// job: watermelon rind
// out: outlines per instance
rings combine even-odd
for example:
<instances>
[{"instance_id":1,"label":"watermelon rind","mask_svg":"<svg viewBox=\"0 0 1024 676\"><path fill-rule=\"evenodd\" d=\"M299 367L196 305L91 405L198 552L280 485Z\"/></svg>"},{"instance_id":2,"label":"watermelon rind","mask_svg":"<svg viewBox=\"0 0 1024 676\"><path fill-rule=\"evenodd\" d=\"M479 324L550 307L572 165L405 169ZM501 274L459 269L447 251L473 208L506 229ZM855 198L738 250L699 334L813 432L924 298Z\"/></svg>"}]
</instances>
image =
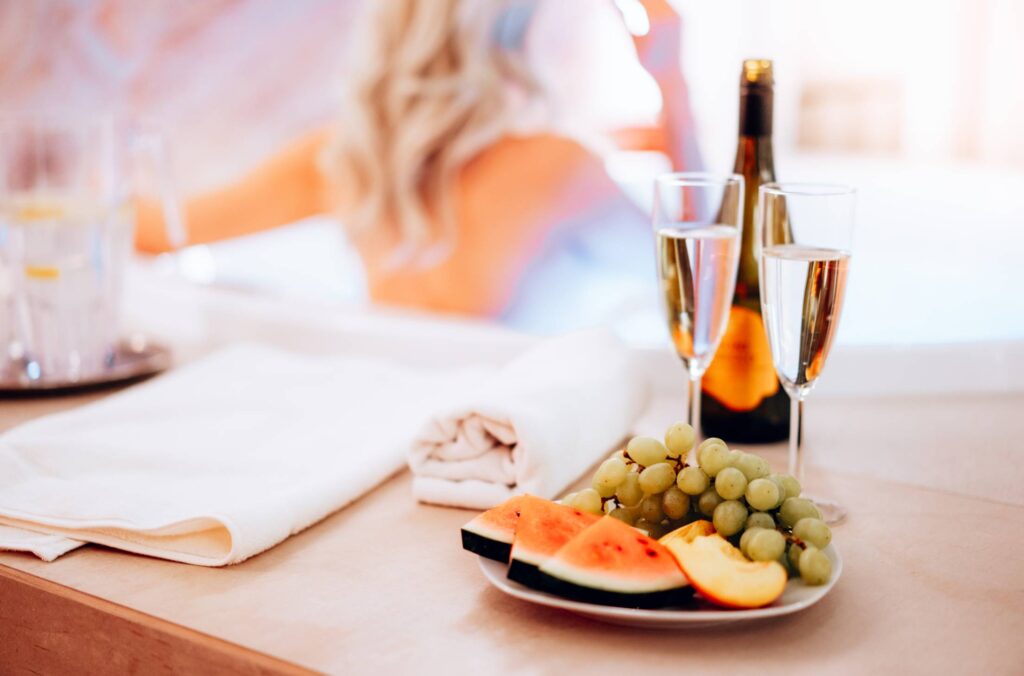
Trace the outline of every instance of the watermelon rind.
<instances>
[{"instance_id":1,"label":"watermelon rind","mask_svg":"<svg viewBox=\"0 0 1024 676\"><path fill-rule=\"evenodd\" d=\"M511 538L506 533L487 528L481 524L469 523L461 529L462 545L464 549L481 556L503 563L508 563L511 552Z\"/></svg>"},{"instance_id":2,"label":"watermelon rind","mask_svg":"<svg viewBox=\"0 0 1024 676\"><path fill-rule=\"evenodd\" d=\"M553 557L540 567L542 574L578 584L587 588L630 594L639 594L660 592L690 586L683 572L677 568L673 575L666 575L652 579L631 578L613 574L606 574L601 571L584 569ZM664 550L664 556L672 560L670 551Z\"/></svg>"},{"instance_id":3,"label":"watermelon rind","mask_svg":"<svg viewBox=\"0 0 1024 676\"><path fill-rule=\"evenodd\" d=\"M599 520L597 516L583 512L574 508L538 498L532 498L523 502L522 512L511 551L509 562L508 578L523 585L537 589L542 589L542 580L539 575L539 568L561 544ZM523 527L524 522L529 523L540 515L542 519L546 516L548 520L544 534L549 537L541 543L524 544L523 535L525 530L529 533L529 526ZM553 547L550 538L557 538L561 534L566 538ZM564 532L568 528L571 532Z\"/></svg>"},{"instance_id":4,"label":"watermelon rind","mask_svg":"<svg viewBox=\"0 0 1024 676\"><path fill-rule=\"evenodd\" d=\"M481 556L507 564L511 554L511 545L514 538L514 522L518 517L520 504L533 496L523 494L512 498L476 517L462 527L461 534L463 548ZM493 521L496 514L502 527L496 526ZM509 519L510 510L514 510L514 519Z\"/></svg>"},{"instance_id":5,"label":"watermelon rind","mask_svg":"<svg viewBox=\"0 0 1024 676\"><path fill-rule=\"evenodd\" d=\"M510 559L507 575L509 579L526 586L536 589L543 589L544 580L540 575L538 565L526 562L520 559Z\"/></svg>"},{"instance_id":6,"label":"watermelon rind","mask_svg":"<svg viewBox=\"0 0 1024 676\"><path fill-rule=\"evenodd\" d=\"M533 551L520 546L515 551L515 556L508 558L509 567L507 577L516 582L535 589L543 589L543 580L539 573L540 566L548 559L549 555Z\"/></svg>"},{"instance_id":7,"label":"watermelon rind","mask_svg":"<svg viewBox=\"0 0 1024 676\"><path fill-rule=\"evenodd\" d=\"M620 592L594 587L579 585L538 570L535 583L537 588L564 598L592 604L640 609L651 609L673 607L689 607L695 605L692 586L686 586L656 591L638 592Z\"/></svg>"},{"instance_id":8,"label":"watermelon rind","mask_svg":"<svg viewBox=\"0 0 1024 676\"><path fill-rule=\"evenodd\" d=\"M557 559L551 559L535 572L533 580L535 588L570 599L594 604L646 609L693 605L693 589L682 574L653 580L628 579L617 576L603 575L599 572L584 570Z\"/></svg>"},{"instance_id":9,"label":"watermelon rind","mask_svg":"<svg viewBox=\"0 0 1024 676\"><path fill-rule=\"evenodd\" d=\"M541 565L537 574L537 583L543 590L568 598L589 603L637 608L652 608L687 605L692 598L693 590L671 553L656 541L612 517L606 516L598 522L579 532Z\"/></svg>"}]
</instances>

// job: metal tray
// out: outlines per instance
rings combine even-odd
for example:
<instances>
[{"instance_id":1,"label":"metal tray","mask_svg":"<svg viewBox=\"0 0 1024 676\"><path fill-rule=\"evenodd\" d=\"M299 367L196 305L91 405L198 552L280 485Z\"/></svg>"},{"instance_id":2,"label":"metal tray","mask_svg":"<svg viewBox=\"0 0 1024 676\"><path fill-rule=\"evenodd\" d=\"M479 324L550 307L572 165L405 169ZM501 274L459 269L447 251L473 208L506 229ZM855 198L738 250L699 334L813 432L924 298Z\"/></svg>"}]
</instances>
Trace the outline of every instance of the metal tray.
<instances>
[{"instance_id":1,"label":"metal tray","mask_svg":"<svg viewBox=\"0 0 1024 676\"><path fill-rule=\"evenodd\" d=\"M76 380L54 379L43 379L36 381L30 381L9 372L0 372L0 398L9 398L43 396L52 396L77 393L87 390L97 389L143 379L168 369L172 363L172 354L170 348L138 336L121 341L116 347L113 359L109 367L100 373Z\"/></svg>"}]
</instances>

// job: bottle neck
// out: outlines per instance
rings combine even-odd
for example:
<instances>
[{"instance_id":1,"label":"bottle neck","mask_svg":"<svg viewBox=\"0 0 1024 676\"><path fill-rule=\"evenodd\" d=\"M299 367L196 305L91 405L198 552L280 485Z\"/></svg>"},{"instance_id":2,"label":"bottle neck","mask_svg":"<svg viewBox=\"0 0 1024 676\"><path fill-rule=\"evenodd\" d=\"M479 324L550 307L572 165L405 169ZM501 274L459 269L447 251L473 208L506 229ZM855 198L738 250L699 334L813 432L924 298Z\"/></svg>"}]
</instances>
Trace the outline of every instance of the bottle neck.
<instances>
[{"instance_id":1,"label":"bottle neck","mask_svg":"<svg viewBox=\"0 0 1024 676\"><path fill-rule=\"evenodd\" d=\"M770 136L748 136L740 135L738 142L734 171L744 176L748 183L756 176L757 183L769 182L775 180L772 141ZM747 185L748 189L752 188L752 192L748 196L755 197L758 185L751 186Z\"/></svg>"},{"instance_id":2,"label":"bottle neck","mask_svg":"<svg viewBox=\"0 0 1024 676\"><path fill-rule=\"evenodd\" d=\"M765 108L756 109L758 116L748 115L744 117L743 112L747 108L741 107L741 131L738 142L734 171L744 176L745 182L743 213L743 226L740 257L736 286L734 292L734 303L759 313L760 308L758 263L755 254L756 227L755 218L759 186L775 180L772 142L770 134L770 107L765 115ZM752 130L769 132L768 134L743 134Z\"/></svg>"},{"instance_id":3,"label":"bottle neck","mask_svg":"<svg viewBox=\"0 0 1024 676\"><path fill-rule=\"evenodd\" d=\"M746 86L741 88L739 114L739 136L771 137L773 124L773 91L770 86Z\"/></svg>"},{"instance_id":4,"label":"bottle neck","mask_svg":"<svg viewBox=\"0 0 1024 676\"><path fill-rule=\"evenodd\" d=\"M773 153L771 140L773 116L773 91L770 86L742 85L740 95L739 118L739 140L736 159L735 171L744 175L747 180L748 198L756 198L757 184L750 184L774 180Z\"/></svg>"}]
</instances>

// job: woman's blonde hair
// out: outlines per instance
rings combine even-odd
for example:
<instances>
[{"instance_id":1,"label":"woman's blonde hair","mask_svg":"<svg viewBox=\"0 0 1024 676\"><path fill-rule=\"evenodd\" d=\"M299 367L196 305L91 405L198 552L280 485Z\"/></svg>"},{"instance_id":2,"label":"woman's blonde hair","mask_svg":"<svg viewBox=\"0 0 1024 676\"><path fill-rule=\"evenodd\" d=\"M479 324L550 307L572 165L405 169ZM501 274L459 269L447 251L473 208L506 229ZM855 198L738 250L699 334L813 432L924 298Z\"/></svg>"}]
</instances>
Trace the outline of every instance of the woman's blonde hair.
<instances>
[{"instance_id":1,"label":"woman's blonde hair","mask_svg":"<svg viewBox=\"0 0 1024 676\"><path fill-rule=\"evenodd\" d=\"M354 36L358 42L352 63L358 69L349 77L340 128L326 158L327 168L337 182L344 205L346 223L355 237L380 228L390 228L388 241L420 256L427 248L451 246L456 218L450 189L459 170L479 152L510 130L518 102L536 100L540 89L525 67L520 51L495 40L496 21L514 5L507 0L370 0L367 22Z\"/></svg>"}]
</instances>

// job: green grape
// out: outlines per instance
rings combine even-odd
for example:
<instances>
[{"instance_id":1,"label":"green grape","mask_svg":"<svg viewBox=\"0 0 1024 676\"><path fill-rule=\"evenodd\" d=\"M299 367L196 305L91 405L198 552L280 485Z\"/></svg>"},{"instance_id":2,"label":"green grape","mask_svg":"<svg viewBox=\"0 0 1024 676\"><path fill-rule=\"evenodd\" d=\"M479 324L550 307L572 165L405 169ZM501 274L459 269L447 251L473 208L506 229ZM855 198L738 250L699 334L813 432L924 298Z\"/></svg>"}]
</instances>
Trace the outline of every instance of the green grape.
<instances>
[{"instance_id":1,"label":"green grape","mask_svg":"<svg viewBox=\"0 0 1024 676\"><path fill-rule=\"evenodd\" d=\"M773 474L769 477L778 484L781 490L780 503L788 498L800 496L801 488L800 484L795 477L787 474Z\"/></svg>"},{"instance_id":2,"label":"green grape","mask_svg":"<svg viewBox=\"0 0 1024 676\"><path fill-rule=\"evenodd\" d=\"M800 539L813 545L819 549L823 549L829 545L832 537L831 531L824 521L816 518L805 517L796 522L793 528L793 535Z\"/></svg>"},{"instance_id":3,"label":"green grape","mask_svg":"<svg viewBox=\"0 0 1024 676\"><path fill-rule=\"evenodd\" d=\"M608 498L615 494L615 491L625 478L628 472L628 468L625 462L621 458L611 457L603 462L596 471L593 478L593 488L600 494L602 498Z\"/></svg>"},{"instance_id":4,"label":"green grape","mask_svg":"<svg viewBox=\"0 0 1024 676\"><path fill-rule=\"evenodd\" d=\"M701 494L698 500L698 510L704 515L710 518L719 504L723 502L722 498L718 494L714 488L709 488Z\"/></svg>"},{"instance_id":5,"label":"green grape","mask_svg":"<svg viewBox=\"0 0 1024 676\"><path fill-rule=\"evenodd\" d=\"M676 473L672 466L659 461L658 465L652 465L640 473L640 490L649 495L656 493L660 493L676 482Z\"/></svg>"},{"instance_id":6,"label":"green grape","mask_svg":"<svg viewBox=\"0 0 1024 676\"><path fill-rule=\"evenodd\" d=\"M791 528L802 518L810 517L820 519L821 515L814 504L808 499L796 497L798 498L788 498L782 503L779 514L782 521L786 526Z\"/></svg>"},{"instance_id":7,"label":"green grape","mask_svg":"<svg viewBox=\"0 0 1024 676\"><path fill-rule=\"evenodd\" d=\"M660 524L646 520L641 518L635 522L634 527L645 532L650 537L653 539L658 539L667 532Z\"/></svg>"},{"instance_id":8,"label":"green grape","mask_svg":"<svg viewBox=\"0 0 1024 676\"><path fill-rule=\"evenodd\" d=\"M629 456L636 462L645 467L649 467L666 460L668 454L668 450L661 441L651 437L638 436L631 439L628 444L626 449Z\"/></svg>"},{"instance_id":9,"label":"green grape","mask_svg":"<svg viewBox=\"0 0 1024 676\"><path fill-rule=\"evenodd\" d=\"M801 546L794 543L789 545L787 552L787 558L790 567L795 573L799 573L799 560L803 550Z\"/></svg>"},{"instance_id":10,"label":"green grape","mask_svg":"<svg viewBox=\"0 0 1024 676\"><path fill-rule=\"evenodd\" d=\"M771 515L764 512L754 511L748 516L745 527L746 529L757 528L762 528L775 529L775 522Z\"/></svg>"},{"instance_id":11,"label":"green grape","mask_svg":"<svg viewBox=\"0 0 1024 676\"><path fill-rule=\"evenodd\" d=\"M755 536L750 539L747 549L747 554L750 559L756 561L771 561L777 559L785 553L786 547L786 539L779 531L772 529L760 529Z\"/></svg>"},{"instance_id":12,"label":"green grape","mask_svg":"<svg viewBox=\"0 0 1024 676\"><path fill-rule=\"evenodd\" d=\"M769 476L770 472L770 467L767 461L759 456L749 453L740 453L739 457L735 459L733 466L737 468L744 473L748 481Z\"/></svg>"},{"instance_id":13,"label":"green grape","mask_svg":"<svg viewBox=\"0 0 1024 676\"><path fill-rule=\"evenodd\" d=\"M672 486L664 492L662 499L662 509L666 517L672 520L680 519L690 510L690 497L676 486Z\"/></svg>"},{"instance_id":14,"label":"green grape","mask_svg":"<svg viewBox=\"0 0 1024 676\"><path fill-rule=\"evenodd\" d=\"M565 505L571 505L577 494L576 492L571 492L561 498L558 502Z\"/></svg>"},{"instance_id":15,"label":"green grape","mask_svg":"<svg viewBox=\"0 0 1024 676\"><path fill-rule=\"evenodd\" d=\"M665 445L669 452L669 457L681 457L685 458L694 445L695 439L695 430L691 425L684 423L675 423L666 431L665 438Z\"/></svg>"},{"instance_id":16,"label":"green grape","mask_svg":"<svg viewBox=\"0 0 1024 676\"><path fill-rule=\"evenodd\" d=\"M622 505L626 507L634 507L638 505L643 497L643 492L639 485L639 474L636 472L630 472L616 489L615 496Z\"/></svg>"},{"instance_id":17,"label":"green grape","mask_svg":"<svg viewBox=\"0 0 1024 676\"><path fill-rule=\"evenodd\" d=\"M697 454L698 463L706 449L712 446L724 446L727 448L726 442L720 438L714 437L709 437L700 443L697 447L696 456Z\"/></svg>"},{"instance_id":18,"label":"green grape","mask_svg":"<svg viewBox=\"0 0 1024 676\"><path fill-rule=\"evenodd\" d=\"M715 479L715 489L722 498L728 500L735 500L742 497L747 487L747 479L741 471L733 467L726 467L719 472Z\"/></svg>"},{"instance_id":19,"label":"green grape","mask_svg":"<svg viewBox=\"0 0 1024 676\"><path fill-rule=\"evenodd\" d=\"M764 530L763 528L757 527L751 528L748 526L742 533L739 545L741 552L749 558L749 554L747 553L750 540L758 531Z\"/></svg>"},{"instance_id":20,"label":"green grape","mask_svg":"<svg viewBox=\"0 0 1024 676\"><path fill-rule=\"evenodd\" d=\"M763 478L755 478L747 486L745 492L745 497L749 505L754 509L762 511L772 509L779 503L780 490L777 484L769 479Z\"/></svg>"},{"instance_id":21,"label":"green grape","mask_svg":"<svg viewBox=\"0 0 1024 676\"><path fill-rule=\"evenodd\" d=\"M595 514L602 514L602 503L601 496L592 488L587 488L576 493L571 502L571 506L579 510Z\"/></svg>"},{"instance_id":22,"label":"green grape","mask_svg":"<svg viewBox=\"0 0 1024 676\"><path fill-rule=\"evenodd\" d=\"M640 516L647 521L654 523L660 522L665 517L662 508L662 494L647 495L640 503Z\"/></svg>"},{"instance_id":23,"label":"green grape","mask_svg":"<svg viewBox=\"0 0 1024 676\"><path fill-rule=\"evenodd\" d=\"M694 466L687 466L680 471L677 477L677 486L685 493L689 495L698 495L707 490L709 484L709 479L706 473L698 467Z\"/></svg>"},{"instance_id":24,"label":"green grape","mask_svg":"<svg viewBox=\"0 0 1024 676\"><path fill-rule=\"evenodd\" d=\"M633 510L622 507L616 507L608 514L613 518L615 518L629 525L633 525L636 519L636 515Z\"/></svg>"},{"instance_id":25,"label":"green grape","mask_svg":"<svg viewBox=\"0 0 1024 676\"><path fill-rule=\"evenodd\" d=\"M828 557L820 550L812 546L808 546L799 557L798 566L801 577L806 584L813 585L821 585L827 583L831 577L832 569L832 564Z\"/></svg>"},{"instance_id":26,"label":"green grape","mask_svg":"<svg viewBox=\"0 0 1024 676\"><path fill-rule=\"evenodd\" d=\"M724 537L729 537L741 531L744 525L747 517L747 510L743 503L737 500L726 500L719 504L714 510L712 517L712 522L717 532Z\"/></svg>"},{"instance_id":27,"label":"green grape","mask_svg":"<svg viewBox=\"0 0 1024 676\"><path fill-rule=\"evenodd\" d=\"M716 438L708 438L699 445L697 453L698 463L707 475L713 477L720 471L729 466L730 458L730 451L723 440Z\"/></svg>"}]
</instances>

